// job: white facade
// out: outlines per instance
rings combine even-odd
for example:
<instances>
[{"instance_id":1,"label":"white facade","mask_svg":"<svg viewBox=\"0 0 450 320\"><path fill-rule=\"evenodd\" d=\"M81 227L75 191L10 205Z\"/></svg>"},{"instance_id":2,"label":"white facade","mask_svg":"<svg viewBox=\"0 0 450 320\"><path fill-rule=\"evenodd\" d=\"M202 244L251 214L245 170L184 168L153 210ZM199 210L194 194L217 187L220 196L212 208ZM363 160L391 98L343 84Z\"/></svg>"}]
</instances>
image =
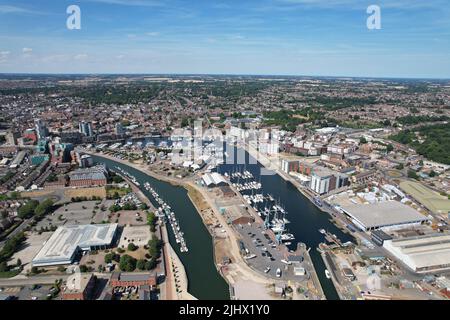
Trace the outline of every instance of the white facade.
<instances>
[{"instance_id":1,"label":"white facade","mask_svg":"<svg viewBox=\"0 0 450 320\"><path fill-rule=\"evenodd\" d=\"M311 178L311 183L310 188L315 192L319 194L323 194L328 193L329 189L330 180L330 176L324 177L319 176L315 174L313 174Z\"/></svg>"},{"instance_id":2,"label":"white facade","mask_svg":"<svg viewBox=\"0 0 450 320\"><path fill-rule=\"evenodd\" d=\"M387 250L414 272L423 273L441 271L450 269L450 234L447 233L443 234L436 234L414 237L384 241L383 247Z\"/></svg>"}]
</instances>

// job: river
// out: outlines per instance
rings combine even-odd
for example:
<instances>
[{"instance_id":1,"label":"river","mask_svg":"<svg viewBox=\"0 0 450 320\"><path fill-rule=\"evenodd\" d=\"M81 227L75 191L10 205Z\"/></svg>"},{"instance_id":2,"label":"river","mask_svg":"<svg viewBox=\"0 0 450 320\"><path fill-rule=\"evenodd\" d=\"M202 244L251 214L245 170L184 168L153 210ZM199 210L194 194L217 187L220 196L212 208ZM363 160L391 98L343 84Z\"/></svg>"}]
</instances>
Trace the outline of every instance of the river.
<instances>
[{"instance_id":1,"label":"river","mask_svg":"<svg viewBox=\"0 0 450 320\"><path fill-rule=\"evenodd\" d=\"M217 270L214 262L212 237L205 226L199 214L189 198L185 189L156 179L142 172L131 167L118 162L101 157L93 156L96 163L105 163L109 168L114 170L116 166L120 167L134 176L141 185L140 190L155 204L151 195L143 186L145 182L149 182L165 202L170 205L175 213L189 249L189 253L184 253L180 252L179 247L175 240L173 232L171 228L167 228L169 235L169 241L185 267L188 279L188 291L195 297L201 300L227 300L230 298L228 285Z\"/></svg>"},{"instance_id":2,"label":"river","mask_svg":"<svg viewBox=\"0 0 450 320\"><path fill-rule=\"evenodd\" d=\"M318 230L322 228L334 234L343 242L354 241L353 237L337 228L330 219L329 215L321 211L312 203L290 182L285 180L277 174L273 175L260 175L262 166L259 162L256 164L248 164L257 162L245 151L245 164L222 164L216 170L221 173L246 170L250 171L255 176L255 180L262 182L262 190L258 193L270 194L281 203L288 213L286 218L291 222L287 225L288 231L296 237L293 243L289 248L294 249L297 242L302 242L306 244L308 248L311 248L310 255L327 299L334 300L340 299L331 280L326 278L325 273L326 268L320 254L316 249L321 242L324 242L324 237ZM236 162L238 152L236 148L233 153L228 149L228 154L233 154Z\"/></svg>"},{"instance_id":3,"label":"river","mask_svg":"<svg viewBox=\"0 0 450 320\"><path fill-rule=\"evenodd\" d=\"M172 230L168 228L171 243L184 265L189 279L189 292L199 299L229 299L228 287L226 283L216 270L213 259L212 239L197 211L187 196L187 191L181 187L175 187L168 183L160 181L130 167L104 158L100 162L98 157L93 158L99 162L105 163L112 168L117 165L134 175L141 184L147 180L160 195L174 210L179 220L189 248L189 253L181 253L175 241ZM217 168L218 172L223 173L246 169L254 175L257 181L261 180L263 194L270 194L284 206L288 213L287 218L291 223L287 225L288 230L295 236L291 249L295 247L295 242L303 242L311 249L310 255L327 299L335 300L339 297L331 280L325 277L325 266L320 254L316 249L319 243L324 242L324 237L318 230L322 228L336 235L342 242L353 241L353 237L343 232L332 223L328 214L321 211L313 204L290 182L286 181L278 175L260 175L262 165L245 152L246 165L230 164L226 163ZM140 188L144 193L152 199L146 189ZM237 160L236 149L234 155Z\"/></svg>"}]
</instances>

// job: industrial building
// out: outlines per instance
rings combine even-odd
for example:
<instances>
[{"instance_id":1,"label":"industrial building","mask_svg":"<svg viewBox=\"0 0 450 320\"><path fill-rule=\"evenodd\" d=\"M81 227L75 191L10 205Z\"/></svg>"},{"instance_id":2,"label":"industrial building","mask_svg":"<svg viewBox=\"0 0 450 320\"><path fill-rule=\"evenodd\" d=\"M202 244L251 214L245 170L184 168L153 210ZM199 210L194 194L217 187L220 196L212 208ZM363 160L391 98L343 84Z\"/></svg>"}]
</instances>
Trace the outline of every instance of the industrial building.
<instances>
[{"instance_id":1,"label":"industrial building","mask_svg":"<svg viewBox=\"0 0 450 320\"><path fill-rule=\"evenodd\" d=\"M423 273L450 270L450 233L437 233L439 234L434 234L383 241L383 247L414 272Z\"/></svg>"},{"instance_id":2,"label":"industrial building","mask_svg":"<svg viewBox=\"0 0 450 320\"><path fill-rule=\"evenodd\" d=\"M378 202L367 204L354 204L341 206L341 209L351 220L358 228L364 231L375 230L381 228L394 228L418 225L428 220L428 218L418 212L414 209L406 205L396 201L384 201L382 202Z\"/></svg>"},{"instance_id":3,"label":"industrial building","mask_svg":"<svg viewBox=\"0 0 450 320\"><path fill-rule=\"evenodd\" d=\"M85 251L110 248L116 240L117 224L102 224L100 225L84 225L62 226L58 228L44 245L32 261L32 266L47 266L71 264L75 259L78 253Z\"/></svg>"},{"instance_id":4,"label":"industrial building","mask_svg":"<svg viewBox=\"0 0 450 320\"><path fill-rule=\"evenodd\" d=\"M214 187L223 186L227 185L227 183L223 177L218 173L216 172L212 172L214 173L208 173L203 175L202 178L203 184L208 187Z\"/></svg>"}]
</instances>

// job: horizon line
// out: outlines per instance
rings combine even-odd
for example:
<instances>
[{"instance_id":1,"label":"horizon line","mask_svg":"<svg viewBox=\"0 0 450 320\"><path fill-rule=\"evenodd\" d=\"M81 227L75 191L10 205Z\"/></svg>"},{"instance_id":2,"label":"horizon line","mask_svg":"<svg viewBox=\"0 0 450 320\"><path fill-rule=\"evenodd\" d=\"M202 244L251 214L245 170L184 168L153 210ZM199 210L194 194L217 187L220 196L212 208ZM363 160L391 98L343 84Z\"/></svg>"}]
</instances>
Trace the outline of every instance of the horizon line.
<instances>
[{"instance_id":1,"label":"horizon line","mask_svg":"<svg viewBox=\"0 0 450 320\"><path fill-rule=\"evenodd\" d=\"M302 78L337 78L364 79L375 79L398 80L439 80L450 81L450 77L415 77L393 76L360 76L338 75L305 75L283 74L266 74L224 73L94 73L96 72L88 73L55 73L33 72L0 72L0 76L7 75L11 76L11 75L44 76L44 75L51 76L226 76L237 77L241 76L248 77L279 77Z\"/></svg>"}]
</instances>

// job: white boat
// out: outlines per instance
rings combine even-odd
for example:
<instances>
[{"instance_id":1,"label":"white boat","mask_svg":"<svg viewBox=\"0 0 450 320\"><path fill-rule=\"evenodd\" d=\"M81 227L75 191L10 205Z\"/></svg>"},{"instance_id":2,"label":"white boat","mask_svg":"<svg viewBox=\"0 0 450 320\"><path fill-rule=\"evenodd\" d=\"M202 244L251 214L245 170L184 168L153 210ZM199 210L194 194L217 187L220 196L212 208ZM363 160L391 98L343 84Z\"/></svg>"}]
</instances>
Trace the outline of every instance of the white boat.
<instances>
[{"instance_id":1,"label":"white boat","mask_svg":"<svg viewBox=\"0 0 450 320\"><path fill-rule=\"evenodd\" d=\"M326 269L325 270L325 275L327 279L331 279L331 275L329 271Z\"/></svg>"}]
</instances>

